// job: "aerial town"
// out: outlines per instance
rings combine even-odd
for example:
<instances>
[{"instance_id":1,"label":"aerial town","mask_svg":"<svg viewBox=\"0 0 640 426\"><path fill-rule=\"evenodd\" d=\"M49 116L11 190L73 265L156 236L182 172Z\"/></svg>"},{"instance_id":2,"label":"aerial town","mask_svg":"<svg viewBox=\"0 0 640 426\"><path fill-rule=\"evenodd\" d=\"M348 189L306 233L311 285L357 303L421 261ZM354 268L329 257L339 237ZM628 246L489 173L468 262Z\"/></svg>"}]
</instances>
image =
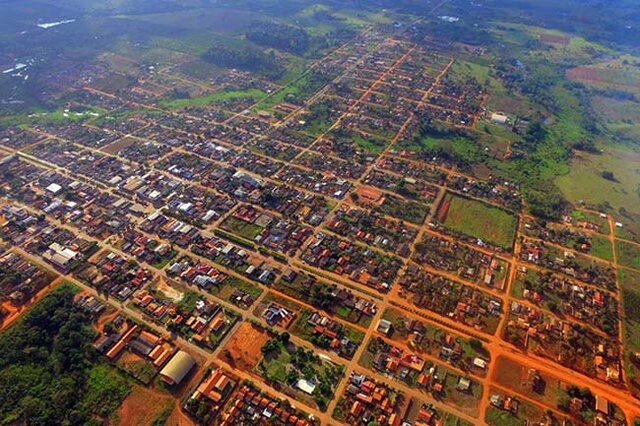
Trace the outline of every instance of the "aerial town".
<instances>
[{"instance_id":1,"label":"aerial town","mask_svg":"<svg viewBox=\"0 0 640 426\"><path fill-rule=\"evenodd\" d=\"M157 44L157 61L136 53L138 45L129 44L93 62L51 74L48 88L63 105L55 120L32 115L0 122L0 381L14 382L6 394L19 395L9 404L0 395L0 424L372 426L563 425L631 426L640 424L640 207L630 193L624 201L554 200L542 181L520 175L519 167L553 167L549 149L531 146L566 130L564 107L512 89L515 71L491 49L421 25L421 21L454 26L463 10L435 1L421 19L398 13L388 20L311 5L292 17L311 15L332 25L361 22L309 56L283 45L280 32L301 31L317 43L317 31L268 22L245 37L288 53L285 73L300 71L288 80L272 75L280 65L250 49L245 53L258 69L213 51L202 55L216 66L195 72L191 56L180 51L180 36ZM537 37L528 55L585 55L580 44L558 31L503 23L491 28L512 51L516 31ZM46 388L45 379L66 392L66 375L76 368L73 404L24 390ZM602 179L625 184L624 170L610 169ZM78 24L70 20L48 24L60 29ZM562 82L551 93L570 92Z\"/></svg>"}]
</instances>

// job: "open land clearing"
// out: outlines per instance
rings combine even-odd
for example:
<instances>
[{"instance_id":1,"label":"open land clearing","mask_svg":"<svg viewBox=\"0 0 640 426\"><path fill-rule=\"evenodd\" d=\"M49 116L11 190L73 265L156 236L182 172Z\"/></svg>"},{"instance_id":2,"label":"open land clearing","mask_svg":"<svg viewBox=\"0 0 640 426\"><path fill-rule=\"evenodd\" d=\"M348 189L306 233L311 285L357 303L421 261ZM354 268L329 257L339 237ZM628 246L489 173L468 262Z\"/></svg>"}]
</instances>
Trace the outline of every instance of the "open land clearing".
<instances>
[{"instance_id":1,"label":"open land clearing","mask_svg":"<svg viewBox=\"0 0 640 426\"><path fill-rule=\"evenodd\" d=\"M443 201L438 212L438 218L446 227L466 235L471 236L506 249L510 248L514 242L517 218L505 210L477 201L453 195L447 195Z\"/></svg>"},{"instance_id":2,"label":"open land clearing","mask_svg":"<svg viewBox=\"0 0 640 426\"><path fill-rule=\"evenodd\" d=\"M222 351L220 357L234 367L246 372L252 372L262 357L261 349L269 339L267 333L258 327L250 323L244 322L240 325L237 331L229 340Z\"/></svg>"},{"instance_id":3,"label":"open land clearing","mask_svg":"<svg viewBox=\"0 0 640 426\"><path fill-rule=\"evenodd\" d=\"M583 201L589 205L598 206L607 203L616 210L622 207L631 212L640 212L640 151L636 148L624 145L620 146L610 145L604 148L604 154L594 154L578 152L572 160L569 171L566 175L558 177L556 181L567 198L573 202ZM611 171L615 180L606 179L601 174L605 171Z\"/></svg>"}]
</instances>

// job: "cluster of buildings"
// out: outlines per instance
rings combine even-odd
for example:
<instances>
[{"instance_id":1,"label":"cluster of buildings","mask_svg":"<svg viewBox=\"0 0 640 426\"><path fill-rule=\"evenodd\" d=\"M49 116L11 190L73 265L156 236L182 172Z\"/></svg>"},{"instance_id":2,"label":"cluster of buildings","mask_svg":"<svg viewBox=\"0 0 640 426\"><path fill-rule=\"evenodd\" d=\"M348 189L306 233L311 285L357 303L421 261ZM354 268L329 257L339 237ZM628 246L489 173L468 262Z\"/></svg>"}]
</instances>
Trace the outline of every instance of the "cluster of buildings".
<instances>
[{"instance_id":1,"label":"cluster of buildings","mask_svg":"<svg viewBox=\"0 0 640 426\"><path fill-rule=\"evenodd\" d=\"M343 204L326 223L327 229L346 238L351 238L396 254L402 257L407 257L410 253L411 245L418 233L417 228L396 220L358 208Z\"/></svg>"},{"instance_id":2,"label":"cluster of buildings","mask_svg":"<svg viewBox=\"0 0 640 426\"><path fill-rule=\"evenodd\" d=\"M50 226L41 231L36 238L34 238L27 242L25 249L30 253L40 256L56 269L66 274L82 263L82 261L94 253L98 248L96 243L79 237L73 232L65 228Z\"/></svg>"},{"instance_id":3,"label":"cluster of buildings","mask_svg":"<svg viewBox=\"0 0 640 426\"><path fill-rule=\"evenodd\" d=\"M43 288L50 284L54 280L54 275L43 270L18 254L11 252L7 252L0 255L0 303L6 301L17 306L22 305L33 297Z\"/></svg>"},{"instance_id":4,"label":"cluster of buildings","mask_svg":"<svg viewBox=\"0 0 640 426\"><path fill-rule=\"evenodd\" d=\"M517 273L517 279L521 281L523 287L522 298L538 306L547 307L559 314L567 315L577 320L590 325L607 334L612 336L616 335L619 328L619 320L616 313L618 308L617 300L610 292L589 286L564 276L556 274L550 274L534 273L531 279L527 267L520 267Z\"/></svg>"},{"instance_id":5,"label":"cluster of buildings","mask_svg":"<svg viewBox=\"0 0 640 426\"><path fill-rule=\"evenodd\" d=\"M480 180L457 174L453 174L447 180L447 187L452 190L477 198L481 198L510 210L518 212L522 209L523 203L522 196L519 190L519 186L515 183L503 180L501 180L497 177L490 176L487 180Z\"/></svg>"},{"instance_id":6,"label":"cluster of buildings","mask_svg":"<svg viewBox=\"0 0 640 426\"><path fill-rule=\"evenodd\" d=\"M368 248L358 246L354 244L327 234L318 233L303 254L301 259L309 264L329 271L338 275L343 275L356 282L384 292L388 291L393 283L402 264L398 258L386 257Z\"/></svg>"},{"instance_id":7,"label":"cluster of buildings","mask_svg":"<svg viewBox=\"0 0 640 426\"><path fill-rule=\"evenodd\" d=\"M497 321L503 313L503 302L501 298L474 287L450 280L439 275L430 273L415 264L409 264L406 273L399 281L402 288L402 293L408 297L414 305L458 320L465 324L487 331L493 332L497 326Z\"/></svg>"},{"instance_id":8,"label":"cluster of buildings","mask_svg":"<svg viewBox=\"0 0 640 426\"><path fill-rule=\"evenodd\" d=\"M200 421L204 424L209 424L220 412L223 408L236 387L237 383L235 379L219 368L215 368L208 372L183 406L189 414Z\"/></svg>"},{"instance_id":9,"label":"cluster of buildings","mask_svg":"<svg viewBox=\"0 0 640 426\"><path fill-rule=\"evenodd\" d=\"M552 271L562 273L568 276L589 284L611 291L616 291L616 281L614 269L604 263L594 262L580 254L565 250L546 244L542 241L524 238L521 247L519 258L526 262L545 267Z\"/></svg>"},{"instance_id":10,"label":"cluster of buildings","mask_svg":"<svg viewBox=\"0 0 640 426\"><path fill-rule=\"evenodd\" d=\"M49 222L44 217L31 214L28 210L9 204L0 207L0 238L4 241L12 245L17 246L22 245L23 243L39 233L45 228L49 226Z\"/></svg>"},{"instance_id":11,"label":"cluster of buildings","mask_svg":"<svg viewBox=\"0 0 640 426\"><path fill-rule=\"evenodd\" d=\"M117 366L137 379L146 384L150 383L157 374L167 385L179 385L196 365L194 359L184 351L177 350L175 346L142 326L118 316L111 323L112 327L104 331L93 344L94 348ZM137 362L142 362L146 366L145 370L136 365Z\"/></svg>"},{"instance_id":12,"label":"cluster of buildings","mask_svg":"<svg viewBox=\"0 0 640 426\"><path fill-rule=\"evenodd\" d=\"M426 233L420 243L416 244L416 249L412 257L417 263L431 266L436 269L455 274L461 278L491 288L502 290L505 284L505 274L506 268L503 262L492 255L487 254L464 244L434 235Z\"/></svg>"},{"instance_id":13,"label":"cluster of buildings","mask_svg":"<svg viewBox=\"0 0 640 426\"><path fill-rule=\"evenodd\" d=\"M70 178L55 171L44 171L37 179L21 188L13 196L18 200L27 204L50 217L59 221L76 226L92 237L102 239L121 231L131 223L127 215L133 210L133 203L126 199L114 195L90 185L80 180Z\"/></svg>"},{"instance_id":14,"label":"cluster of buildings","mask_svg":"<svg viewBox=\"0 0 640 426\"><path fill-rule=\"evenodd\" d=\"M345 358L350 359L352 358L360 342L353 341L345 332L345 326L342 324L318 312L312 312L308 314L307 324L312 328L312 332L316 337L318 346L325 346L330 350Z\"/></svg>"},{"instance_id":15,"label":"cluster of buildings","mask_svg":"<svg viewBox=\"0 0 640 426\"><path fill-rule=\"evenodd\" d=\"M371 422L392 426L400 426L402 422L402 416L397 411L397 407L398 399L401 394L395 390L377 382L372 378L352 372L344 394L342 403L345 410L344 416L346 421L351 424L368 424Z\"/></svg>"},{"instance_id":16,"label":"cluster of buildings","mask_svg":"<svg viewBox=\"0 0 640 426\"><path fill-rule=\"evenodd\" d=\"M260 426L266 425L289 426L311 426L317 424L316 420L310 419L308 415L294 408L266 392L262 392L250 384L244 384L228 399L233 402L229 404L220 418L220 426L230 426L240 424L250 424Z\"/></svg>"},{"instance_id":17,"label":"cluster of buildings","mask_svg":"<svg viewBox=\"0 0 640 426\"><path fill-rule=\"evenodd\" d=\"M528 347L535 346L536 352L586 374L614 384L621 384L621 358L620 345L614 340L587 327L583 327L548 314L538 309L530 307L512 300L510 308L509 319L503 333L505 339L521 346Z\"/></svg>"},{"instance_id":18,"label":"cluster of buildings","mask_svg":"<svg viewBox=\"0 0 640 426\"><path fill-rule=\"evenodd\" d=\"M152 287L147 289L139 290L132 299L132 304L146 314L154 321L165 326L171 331L178 334L186 339L206 348L214 348L217 344L236 321L238 317L226 311L219 304L213 303L204 297L200 297L197 293L187 291L182 293L179 301L175 301L166 295L160 287ZM179 292L170 286L168 289L170 293Z\"/></svg>"},{"instance_id":19,"label":"cluster of buildings","mask_svg":"<svg viewBox=\"0 0 640 426\"><path fill-rule=\"evenodd\" d=\"M75 276L105 295L111 295L122 301L127 300L137 290L141 288L153 279L153 273L148 269L141 266L134 259L127 259L114 252L108 250L104 250L99 253L94 258L87 262L82 263L75 272Z\"/></svg>"}]
</instances>

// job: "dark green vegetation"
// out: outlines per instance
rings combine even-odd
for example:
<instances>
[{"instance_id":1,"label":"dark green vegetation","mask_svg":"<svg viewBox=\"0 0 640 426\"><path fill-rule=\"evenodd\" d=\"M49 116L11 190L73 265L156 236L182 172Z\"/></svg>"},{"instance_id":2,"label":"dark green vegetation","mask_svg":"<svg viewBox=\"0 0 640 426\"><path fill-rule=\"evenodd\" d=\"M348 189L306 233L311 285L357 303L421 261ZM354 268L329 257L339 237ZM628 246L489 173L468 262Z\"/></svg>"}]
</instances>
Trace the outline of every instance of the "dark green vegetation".
<instances>
[{"instance_id":1,"label":"dark green vegetation","mask_svg":"<svg viewBox=\"0 0 640 426\"><path fill-rule=\"evenodd\" d=\"M210 62L216 66L228 68L238 68L242 70L258 72L273 77L278 77L284 72L284 68L278 63L276 55L274 51L265 51L256 47L251 46L233 47L221 43L217 43L210 48L203 56L204 60Z\"/></svg>"},{"instance_id":2,"label":"dark green vegetation","mask_svg":"<svg viewBox=\"0 0 640 426\"><path fill-rule=\"evenodd\" d=\"M298 27L270 22L262 22L254 24L247 34L247 39L257 44L282 50L297 54L303 54L310 46L311 42L311 38L307 32Z\"/></svg>"},{"instance_id":3,"label":"dark green vegetation","mask_svg":"<svg viewBox=\"0 0 640 426\"><path fill-rule=\"evenodd\" d=\"M75 289L70 285L64 284L35 305L15 324L0 335L0 414L1 424L25 423L33 425L68 424L72 425L87 424L103 424L101 419L108 418L129 392L129 385L112 368L96 359L97 355L90 346L95 333L84 315L73 306L72 299Z\"/></svg>"},{"instance_id":4,"label":"dark green vegetation","mask_svg":"<svg viewBox=\"0 0 640 426\"><path fill-rule=\"evenodd\" d=\"M259 362L257 369L266 379L281 383L287 383L291 389L297 389L298 382L302 380L314 383L315 387L311 395L318 406L322 411L326 410L327 404L333 395L334 390L343 375L343 367L323 360L312 352L301 347L297 347L289 343L289 336L286 332L277 337L266 342L262 349L263 359Z\"/></svg>"}]
</instances>

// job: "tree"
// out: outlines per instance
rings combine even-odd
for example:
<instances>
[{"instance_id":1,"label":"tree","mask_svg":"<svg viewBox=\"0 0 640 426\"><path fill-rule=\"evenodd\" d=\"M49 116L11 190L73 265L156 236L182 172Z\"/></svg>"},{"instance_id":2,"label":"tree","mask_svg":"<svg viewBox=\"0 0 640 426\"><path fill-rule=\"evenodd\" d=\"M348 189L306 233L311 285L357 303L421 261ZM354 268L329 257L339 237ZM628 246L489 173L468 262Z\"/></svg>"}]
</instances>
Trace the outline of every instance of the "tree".
<instances>
[{"instance_id":1,"label":"tree","mask_svg":"<svg viewBox=\"0 0 640 426\"><path fill-rule=\"evenodd\" d=\"M617 182L617 180L614 175L613 172L605 170L601 171L601 176L605 179L613 182Z\"/></svg>"},{"instance_id":2,"label":"tree","mask_svg":"<svg viewBox=\"0 0 640 426\"><path fill-rule=\"evenodd\" d=\"M262 354L265 355L272 354L280 351L280 346L277 340L273 339L270 339L265 343L261 349Z\"/></svg>"}]
</instances>

